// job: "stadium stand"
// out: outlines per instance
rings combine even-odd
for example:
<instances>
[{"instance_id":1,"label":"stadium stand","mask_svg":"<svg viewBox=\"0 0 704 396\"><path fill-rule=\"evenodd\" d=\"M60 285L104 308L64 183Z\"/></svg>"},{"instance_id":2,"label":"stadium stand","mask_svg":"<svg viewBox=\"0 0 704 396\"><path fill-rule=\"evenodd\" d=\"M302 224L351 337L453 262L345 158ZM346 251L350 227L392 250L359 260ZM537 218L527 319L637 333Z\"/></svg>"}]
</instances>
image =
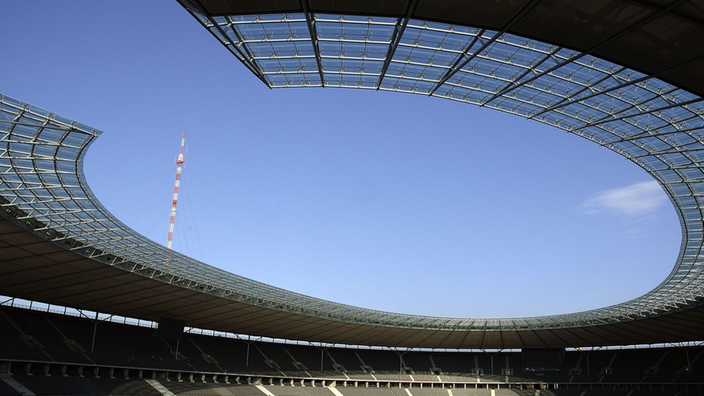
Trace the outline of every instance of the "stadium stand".
<instances>
[{"instance_id":1,"label":"stadium stand","mask_svg":"<svg viewBox=\"0 0 704 396\"><path fill-rule=\"evenodd\" d=\"M523 370L520 351L429 351L334 347L268 342L256 339L222 337L185 333L180 340L169 340L158 336L154 328L4 306L0 310L0 365L3 375L0 385L0 395L23 394L10 384L19 384L36 395L131 394L228 395L262 394L270 396L325 395L343 396L375 395L433 396L483 394L489 395L542 394L569 395L628 394L632 396L649 395L699 394L704 388L704 346L657 348L569 350L566 354L559 370L545 371Z\"/></svg>"}]
</instances>

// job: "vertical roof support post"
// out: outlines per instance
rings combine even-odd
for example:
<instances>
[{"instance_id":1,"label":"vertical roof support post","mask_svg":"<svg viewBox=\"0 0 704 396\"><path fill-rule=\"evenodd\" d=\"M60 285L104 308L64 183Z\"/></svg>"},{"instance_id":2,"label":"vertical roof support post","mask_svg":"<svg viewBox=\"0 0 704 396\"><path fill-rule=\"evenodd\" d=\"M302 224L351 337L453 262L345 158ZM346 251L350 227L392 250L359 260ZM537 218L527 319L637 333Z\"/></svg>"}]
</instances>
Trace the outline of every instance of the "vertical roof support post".
<instances>
[{"instance_id":1,"label":"vertical roof support post","mask_svg":"<svg viewBox=\"0 0 704 396\"><path fill-rule=\"evenodd\" d=\"M319 46L319 42L317 32L315 25L315 21L314 16L310 11L308 5L307 0L299 0L304 13L315 55L322 87L325 87L325 83L322 64L320 51Z\"/></svg>"},{"instance_id":2,"label":"vertical roof support post","mask_svg":"<svg viewBox=\"0 0 704 396\"><path fill-rule=\"evenodd\" d=\"M384 63L381 70L376 89L379 90L388 68L400 41L411 17L418 5L418 0L412 0L409 4L404 18L398 18L387 52Z\"/></svg>"}]
</instances>

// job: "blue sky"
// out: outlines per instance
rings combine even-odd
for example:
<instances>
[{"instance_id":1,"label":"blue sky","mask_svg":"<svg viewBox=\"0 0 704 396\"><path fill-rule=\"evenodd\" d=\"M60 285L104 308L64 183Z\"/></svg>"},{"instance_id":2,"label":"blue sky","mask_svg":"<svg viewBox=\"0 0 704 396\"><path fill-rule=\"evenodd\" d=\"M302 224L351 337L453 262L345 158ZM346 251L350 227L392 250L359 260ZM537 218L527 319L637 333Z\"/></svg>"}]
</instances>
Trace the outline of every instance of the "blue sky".
<instances>
[{"instance_id":1,"label":"blue sky","mask_svg":"<svg viewBox=\"0 0 704 396\"><path fill-rule=\"evenodd\" d=\"M503 113L424 96L348 89L320 88L270 90L243 67L175 1L44 1L2 2L0 17L3 59L0 63L0 92L105 131L88 152L84 166L90 186L102 203L124 223L164 245L181 131L186 131L187 152L173 248L200 260L250 278L309 295L368 308L426 315L485 317L509 317L564 313L604 306L637 297L658 284L673 269L682 235L674 210L661 189L643 170L616 154L554 128Z\"/></svg>"}]
</instances>

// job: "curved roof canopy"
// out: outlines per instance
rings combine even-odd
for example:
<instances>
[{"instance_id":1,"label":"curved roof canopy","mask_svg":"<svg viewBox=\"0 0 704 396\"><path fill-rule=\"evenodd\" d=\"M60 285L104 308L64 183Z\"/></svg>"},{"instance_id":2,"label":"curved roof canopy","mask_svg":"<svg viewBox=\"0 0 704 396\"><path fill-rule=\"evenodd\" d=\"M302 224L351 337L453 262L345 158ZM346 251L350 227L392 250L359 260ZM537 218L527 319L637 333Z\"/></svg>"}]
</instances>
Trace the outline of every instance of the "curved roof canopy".
<instances>
[{"instance_id":1,"label":"curved roof canopy","mask_svg":"<svg viewBox=\"0 0 704 396\"><path fill-rule=\"evenodd\" d=\"M85 184L81 160L98 131L7 97L0 97L0 214L0 294L154 320L163 315L178 317L195 327L312 341L415 347L473 348L561 347L660 342L704 339L704 259L701 255L704 227L702 212L704 144L703 55L704 24L699 19L704 13L695 1L644 3L629 1L579 1L568 3L543 0L523 2L441 1L276 1L180 0L181 4L258 78L271 87L332 86L387 90L435 96L509 112L560 128L610 149L638 164L658 181L670 197L681 220L684 241L672 272L660 285L642 297L612 306L573 314L506 319L446 318L389 313L342 305L290 292L234 275L170 251L129 229L102 207Z\"/></svg>"}]
</instances>

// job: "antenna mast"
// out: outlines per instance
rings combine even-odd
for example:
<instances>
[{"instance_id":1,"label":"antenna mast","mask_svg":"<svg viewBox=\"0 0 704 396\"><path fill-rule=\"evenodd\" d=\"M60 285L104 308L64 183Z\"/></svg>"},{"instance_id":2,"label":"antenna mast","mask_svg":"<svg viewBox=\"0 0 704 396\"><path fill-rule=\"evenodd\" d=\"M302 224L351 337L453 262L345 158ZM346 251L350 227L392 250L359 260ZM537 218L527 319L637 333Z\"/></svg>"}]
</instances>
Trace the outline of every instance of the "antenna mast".
<instances>
[{"instance_id":1,"label":"antenna mast","mask_svg":"<svg viewBox=\"0 0 704 396\"><path fill-rule=\"evenodd\" d=\"M172 247L173 234L175 225L175 219L181 175L183 163L185 163L184 152L185 136L185 132L184 130L182 137L180 152L175 162L177 166L176 176L173 195L172 204L170 214L170 220L168 234L167 245L167 249L171 249Z\"/></svg>"}]
</instances>

